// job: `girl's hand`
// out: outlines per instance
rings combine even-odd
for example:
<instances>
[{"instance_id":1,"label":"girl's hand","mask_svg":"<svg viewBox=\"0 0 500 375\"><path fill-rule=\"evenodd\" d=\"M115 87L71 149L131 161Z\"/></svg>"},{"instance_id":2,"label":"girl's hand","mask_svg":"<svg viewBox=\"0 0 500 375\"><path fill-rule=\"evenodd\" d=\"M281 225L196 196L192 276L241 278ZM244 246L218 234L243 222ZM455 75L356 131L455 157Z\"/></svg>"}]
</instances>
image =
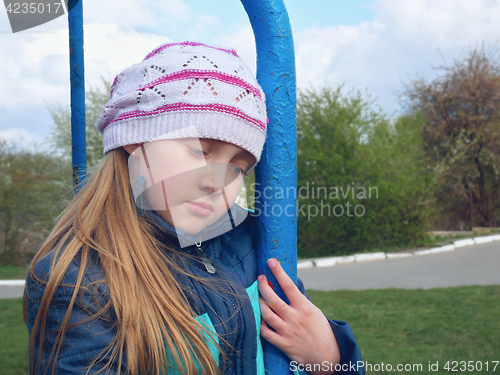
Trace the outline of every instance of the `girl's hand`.
<instances>
[{"instance_id":1,"label":"girl's hand","mask_svg":"<svg viewBox=\"0 0 500 375\"><path fill-rule=\"evenodd\" d=\"M290 302L289 306L279 297L269 285L265 275L258 276L259 290L262 297L259 301L262 316L261 327L261 334L263 338L286 354L291 360L303 365L316 365L321 370L323 361L328 362L328 371L309 371L309 374L332 374L336 364L340 363L340 353L336 339L328 321L320 309L310 302L300 291L276 260L272 258L266 262Z\"/></svg>"}]
</instances>

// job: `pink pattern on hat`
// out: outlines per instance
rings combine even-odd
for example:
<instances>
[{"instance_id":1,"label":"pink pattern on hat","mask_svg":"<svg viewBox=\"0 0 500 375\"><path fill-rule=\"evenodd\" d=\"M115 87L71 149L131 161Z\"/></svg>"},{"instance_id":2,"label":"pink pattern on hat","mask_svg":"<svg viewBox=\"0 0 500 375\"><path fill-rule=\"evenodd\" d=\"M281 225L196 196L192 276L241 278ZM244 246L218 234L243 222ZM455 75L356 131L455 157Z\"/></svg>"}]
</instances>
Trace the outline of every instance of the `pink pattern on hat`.
<instances>
[{"instance_id":1,"label":"pink pattern on hat","mask_svg":"<svg viewBox=\"0 0 500 375\"><path fill-rule=\"evenodd\" d=\"M202 43L195 42L191 42L185 41L187 42L172 43L163 45L157 48L148 54L143 61L144 61L152 57L166 48L179 45L198 46L203 46L209 48L215 49L221 51L232 54L236 57L239 57L234 49L226 49L215 47L209 46Z\"/></svg>"},{"instance_id":2,"label":"pink pattern on hat","mask_svg":"<svg viewBox=\"0 0 500 375\"><path fill-rule=\"evenodd\" d=\"M167 112L180 111L216 111L216 112L229 114L240 118L255 125L264 131L268 125L245 114L236 108L231 106L220 104L214 104L196 105L185 103L175 103L173 104L167 104L152 111L146 112L136 110L124 113L118 116L118 117L108 124L109 125L115 122L136 118L152 116Z\"/></svg>"},{"instance_id":3,"label":"pink pattern on hat","mask_svg":"<svg viewBox=\"0 0 500 375\"><path fill-rule=\"evenodd\" d=\"M115 77L110 89L110 98L111 98L114 88L114 87L116 84L118 80L118 75L116 76Z\"/></svg>"},{"instance_id":4,"label":"pink pattern on hat","mask_svg":"<svg viewBox=\"0 0 500 375\"><path fill-rule=\"evenodd\" d=\"M180 80L197 78L202 79L208 78L209 79L213 79L246 89L260 99L261 95L260 90L238 77L229 75L221 72L208 70L185 70L166 75L159 78L141 87L139 90L144 90L148 88L152 88L157 85Z\"/></svg>"}]
</instances>

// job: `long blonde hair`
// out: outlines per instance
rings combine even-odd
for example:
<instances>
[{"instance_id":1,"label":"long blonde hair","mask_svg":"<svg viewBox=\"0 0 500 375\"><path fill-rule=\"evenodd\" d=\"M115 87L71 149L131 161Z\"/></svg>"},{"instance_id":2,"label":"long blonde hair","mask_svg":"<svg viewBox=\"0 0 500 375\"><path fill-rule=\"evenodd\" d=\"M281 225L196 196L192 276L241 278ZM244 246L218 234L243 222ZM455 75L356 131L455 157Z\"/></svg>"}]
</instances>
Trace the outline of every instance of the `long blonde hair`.
<instances>
[{"instance_id":1,"label":"long blonde hair","mask_svg":"<svg viewBox=\"0 0 500 375\"><path fill-rule=\"evenodd\" d=\"M38 310L29 341L32 368L38 375L45 338L45 324L49 307L67 269L76 256L81 256L81 264L71 300L57 334L46 371L52 368L52 374L56 371L57 358L63 342L72 310L79 291L87 286L81 284L90 261L91 252L97 252L109 290L110 300L93 318L97 319L112 309L117 317L115 338L93 362L91 366L98 362L100 358L110 351L112 360L102 369L109 369L112 362L117 361L119 370L125 355L127 362L127 374L167 374L167 350L171 355L177 368L184 374L193 374L197 372L195 362L199 363L203 374L220 373L217 364L210 352L205 338L215 336L196 320L181 285L177 282L172 270L183 271L166 253L175 251L156 238L157 228L139 214L135 205L130 186L126 151L121 148L108 152L104 159L61 215L52 231L33 260L29 274L36 282L46 284L45 291ZM51 251L55 251L49 279L45 281L35 275L34 264ZM33 359L36 340L39 340L38 360L35 365ZM27 319L27 296L25 291L23 304L25 321ZM220 351L220 347L215 339L211 340Z\"/></svg>"}]
</instances>

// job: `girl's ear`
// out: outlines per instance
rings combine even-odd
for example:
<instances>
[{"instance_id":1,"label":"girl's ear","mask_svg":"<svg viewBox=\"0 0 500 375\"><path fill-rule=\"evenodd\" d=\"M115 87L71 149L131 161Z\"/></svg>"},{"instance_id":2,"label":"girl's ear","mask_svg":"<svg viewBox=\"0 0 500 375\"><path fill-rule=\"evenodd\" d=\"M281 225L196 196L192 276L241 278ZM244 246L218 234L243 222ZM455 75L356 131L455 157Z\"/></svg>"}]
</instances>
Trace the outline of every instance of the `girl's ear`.
<instances>
[{"instance_id":1,"label":"girl's ear","mask_svg":"<svg viewBox=\"0 0 500 375\"><path fill-rule=\"evenodd\" d=\"M129 154L131 154L137 148L142 144L132 144L130 145L126 145L121 147Z\"/></svg>"}]
</instances>

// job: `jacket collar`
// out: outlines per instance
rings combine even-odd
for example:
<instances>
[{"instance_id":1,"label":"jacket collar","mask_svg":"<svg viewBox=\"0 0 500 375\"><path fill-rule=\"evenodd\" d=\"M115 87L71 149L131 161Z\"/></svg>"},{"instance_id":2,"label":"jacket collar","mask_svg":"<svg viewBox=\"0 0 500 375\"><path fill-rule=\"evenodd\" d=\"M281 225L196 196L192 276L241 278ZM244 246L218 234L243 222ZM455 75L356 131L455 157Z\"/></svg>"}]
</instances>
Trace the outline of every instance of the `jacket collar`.
<instances>
[{"instance_id":1,"label":"jacket collar","mask_svg":"<svg viewBox=\"0 0 500 375\"><path fill-rule=\"evenodd\" d=\"M228 224L227 216L224 216L209 227L203 230L199 233L195 235L191 235L171 225L155 212L151 210L145 210L143 215L150 218L157 224L171 237L176 240L175 245L184 248L194 245L197 243L203 242L204 246L202 247L205 249L207 245L214 241L212 240L227 232ZM201 239L206 238L206 241Z\"/></svg>"}]
</instances>

